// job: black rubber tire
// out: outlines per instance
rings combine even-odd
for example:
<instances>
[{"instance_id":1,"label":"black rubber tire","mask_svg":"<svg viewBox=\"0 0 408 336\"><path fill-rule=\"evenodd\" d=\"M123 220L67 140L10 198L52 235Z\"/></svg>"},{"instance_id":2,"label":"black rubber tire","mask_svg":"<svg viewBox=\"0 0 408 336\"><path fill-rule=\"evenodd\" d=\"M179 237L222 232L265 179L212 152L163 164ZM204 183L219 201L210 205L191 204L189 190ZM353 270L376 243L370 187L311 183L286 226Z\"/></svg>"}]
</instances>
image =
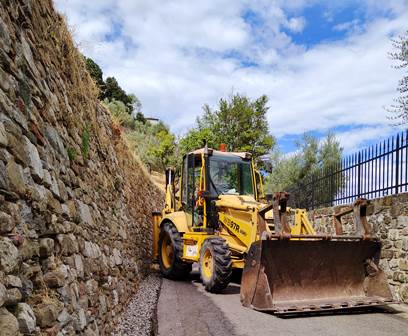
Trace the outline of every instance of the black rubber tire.
<instances>
[{"instance_id":1,"label":"black rubber tire","mask_svg":"<svg viewBox=\"0 0 408 336\"><path fill-rule=\"evenodd\" d=\"M192 264L182 261L183 249L183 241L177 229L174 224L170 222L167 222L162 225L159 237L158 245L159 259L160 270L164 277L171 279L178 280L183 280L187 278L192 268ZM162 254L162 248L163 241L166 236L170 238L173 248L173 256L170 267L165 267L163 263Z\"/></svg>"},{"instance_id":2,"label":"black rubber tire","mask_svg":"<svg viewBox=\"0 0 408 336\"><path fill-rule=\"evenodd\" d=\"M231 280L232 273L232 269L231 252L226 241L220 237L212 237L206 239L203 244L201 249L200 256L200 276L203 284L208 292L216 293L220 292L227 287ZM203 260L205 252L207 249L211 252L213 264L213 270L212 275L210 279L206 278L203 274L202 269Z\"/></svg>"}]
</instances>

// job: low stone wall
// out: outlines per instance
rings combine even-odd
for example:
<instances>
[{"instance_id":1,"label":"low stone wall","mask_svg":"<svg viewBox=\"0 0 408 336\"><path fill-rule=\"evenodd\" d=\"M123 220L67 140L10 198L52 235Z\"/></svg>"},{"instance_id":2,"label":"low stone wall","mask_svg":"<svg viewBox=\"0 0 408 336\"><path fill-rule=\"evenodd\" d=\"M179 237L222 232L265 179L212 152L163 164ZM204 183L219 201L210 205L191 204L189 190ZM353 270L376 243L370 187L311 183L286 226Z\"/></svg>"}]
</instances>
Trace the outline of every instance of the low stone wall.
<instances>
[{"instance_id":1,"label":"low stone wall","mask_svg":"<svg viewBox=\"0 0 408 336\"><path fill-rule=\"evenodd\" d=\"M401 194L372 200L368 208L367 219L374 232L382 241L382 250L380 264L381 268L386 272L391 289L395 298L403 302L408 303L408 193ZM315 228L318 232L334 234L333 218L333 214L346 206L337 206L328 208L318 209L309 213L310 218L313 222ZM342 223L345 234L352 234L355 230L352 214L349 214L342 217Z\"/></svg>"},{"instance_id":2,"label":"low stone wall","mask_svg":"<svg viewBox=\"0 0 408 336\"><path fill-rule=\"evenodd\" d=\"M121 312L149 267L151 256L151 212L162 207L163 195L130 153L121 135L121 130L112 125L109 114L98 102L95 86L84 66L83 60L74 46L63 19L55 12L51 0L2 0L0 4L0 335L30 334L69 335L106 335L113 329L117 315Z\"/></svg>"}]
</instances>

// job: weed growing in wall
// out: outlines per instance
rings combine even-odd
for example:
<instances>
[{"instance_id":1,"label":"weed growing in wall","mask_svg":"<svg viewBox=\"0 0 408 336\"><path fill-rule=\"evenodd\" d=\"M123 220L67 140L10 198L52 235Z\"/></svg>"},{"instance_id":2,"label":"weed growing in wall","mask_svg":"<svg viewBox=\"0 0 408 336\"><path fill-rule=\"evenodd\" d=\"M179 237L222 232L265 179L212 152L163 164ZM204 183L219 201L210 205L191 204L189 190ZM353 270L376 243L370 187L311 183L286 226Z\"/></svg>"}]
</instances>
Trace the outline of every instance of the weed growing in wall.
<instances>
[{"instance_id":1,"label":"weed growing in wall","mask_svg":"<svg viewBox=\"0 0 408 336\"><path fill-rule=\"evenodd\" d=\"M67 149L67 153L70 161L75 161L77 154L74 148L70 147Z\"/></svg>"},{"instance_id":2,"label":"weed growing in wall","mask_svg":"<svg viewBox=\"0 0 408 336\"><path fill-rule=\"evenodd\" d=\"M20 95L23 100L26 107L28 107L30 106L31 98L31 94L29 86L26 81L25 79L19 82L19 89Z\"/></svg>"},{"instance_id":3,"label":"weed growing in wall","mask_svg":"<svg viewBox=\"0 0 408 336\"><path fill-rule=\"evenodd\" d=\"M89 124L87 124L84 129L83 133L82 134L82 145L81 149L83 158L85 160L89 159L90 141L90 128Z\"/></svg>"}]
</instances>

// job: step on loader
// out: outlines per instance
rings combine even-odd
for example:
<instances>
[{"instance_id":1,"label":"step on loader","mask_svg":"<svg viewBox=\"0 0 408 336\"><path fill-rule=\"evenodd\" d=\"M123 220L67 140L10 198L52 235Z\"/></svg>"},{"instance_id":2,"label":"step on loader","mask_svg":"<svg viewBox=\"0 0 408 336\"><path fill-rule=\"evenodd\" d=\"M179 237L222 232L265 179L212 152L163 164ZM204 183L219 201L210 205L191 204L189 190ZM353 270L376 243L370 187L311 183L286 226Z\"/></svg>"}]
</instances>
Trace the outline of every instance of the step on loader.
<instances>
[{"instance_id":1,"label":"step on loader","mask_svg":"<svg viewBox=\"0 0 408 336\"><path fill-rule=\"evenodd\" d=\"M175 193L175 173L170 168L166 172L166 202L163 211L153 214L153 254L159 263L162 274L170 279L185 279L191 271L192 263L198 263L201 280L207 291L215 293L221 292L228 286L234 269L243 269L240 294L242 304L253 309L281 314L321 311L383 305L393 302L385 274L379 267L381 243L373 234L366 219L367 200L358 199L352 207L334 215L334 235L317 234L308 218L306 211L302 209L288 209L287 204L289 195L283 192L274 194L272 199L265 203L261 176L256 170L250 154L244 153L217 151L206 147L187 154L184 158L179 181L179 190ZM356 232L353 236L343 234L340 216L353 212ZM288 213L294 213L293 220L289 224Z\"/></svg>"}]
</instances>

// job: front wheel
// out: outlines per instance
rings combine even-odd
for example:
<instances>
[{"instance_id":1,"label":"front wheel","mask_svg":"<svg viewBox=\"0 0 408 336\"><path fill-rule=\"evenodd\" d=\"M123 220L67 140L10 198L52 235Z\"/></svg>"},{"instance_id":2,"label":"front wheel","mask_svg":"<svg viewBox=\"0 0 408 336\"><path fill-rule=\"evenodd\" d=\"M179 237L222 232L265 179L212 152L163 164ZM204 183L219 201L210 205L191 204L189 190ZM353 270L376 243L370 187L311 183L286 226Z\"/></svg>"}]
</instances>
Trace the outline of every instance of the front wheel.
<instances>
[{"instance_id":1,"label":"front wheel","mask_svg":"<svg viewBox=\"0 0 408 336\"><path fill-rule=\"evenodd\" d=\"M210 292L217 293L226 288L231 280L232 269L231 254L227 242L223 239L219 237L213 237L205 240L202 246L200 254L200 273L201 279L206 290Z\"/></svg>"},{"instance_id":2,"label":"front wheel","mask_svg":"<svg viewBox=\"0 0 408 336\"><path fill-rule=\"evenodd\" d=\"M183 242L179 232L173 223L167 222L162 225L159 237L158 245L159 259L159 263L161 272L165 277L173 279L185 279L191 271L192 265L183 261L182 259L183 249Z\"/></svg>"}]
</instances>

